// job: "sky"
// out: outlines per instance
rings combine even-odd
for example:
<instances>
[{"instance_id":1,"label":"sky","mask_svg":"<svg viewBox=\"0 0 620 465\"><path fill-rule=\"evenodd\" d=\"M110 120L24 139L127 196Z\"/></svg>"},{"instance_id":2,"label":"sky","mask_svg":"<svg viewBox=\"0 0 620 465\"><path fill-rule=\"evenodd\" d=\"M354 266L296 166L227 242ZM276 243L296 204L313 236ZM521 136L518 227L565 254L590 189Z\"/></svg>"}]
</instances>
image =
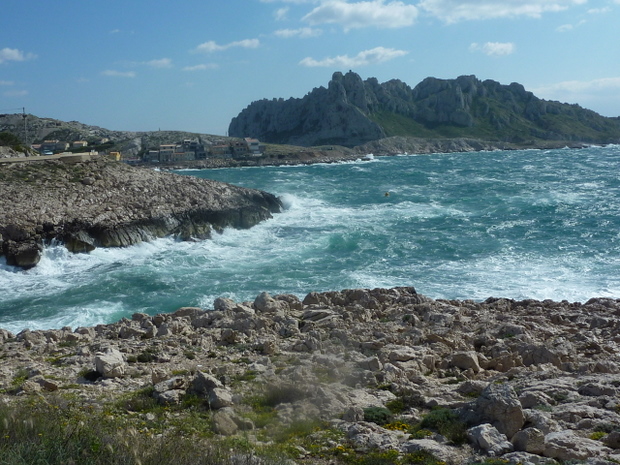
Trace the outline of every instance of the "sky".
<instances>
[{"instance_id":1,"label":"sky","mask_svg":"<svg viewBox=\"0 0 620 465\"><path fill-rule=\"evenodd\" d=\"M80 0L3 0L0 18L0 113L25 112L39 116L127 131L178 130L226 136L230 120L256 99L301 98L316 87L327 86L334 72L354 71L364 79L376 77L381 83L396 78L413 87L428 76L449 80L465 74L509 84L516 81L540 98L582 105L605 116L620 116L620 0L366 0Z\"/></svg>"}]
</instances>

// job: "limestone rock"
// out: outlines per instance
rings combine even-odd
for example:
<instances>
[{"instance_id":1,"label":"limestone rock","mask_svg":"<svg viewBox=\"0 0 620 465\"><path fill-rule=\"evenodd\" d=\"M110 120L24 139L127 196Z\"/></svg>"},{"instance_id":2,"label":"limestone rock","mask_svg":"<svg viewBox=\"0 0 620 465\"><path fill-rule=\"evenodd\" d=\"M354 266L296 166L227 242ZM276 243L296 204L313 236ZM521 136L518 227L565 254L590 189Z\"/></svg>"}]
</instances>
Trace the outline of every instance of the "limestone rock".
<instances>
[{"instance_id":1,"label":"limestone rock","mask_svg":"<svg viewBox=\"0 0 620 465\"><path fill-rule=\"evenodd\" d=\"M544 455L548 457L556 458L562 460L582 460L594 457L601 456L606 449L611 451L599 442L578 436L574 431L568 430L546 434L544 442L545 446Z\"/></svg>"},{"instance_id":2,"label":"limestone rock","mask_svg":"<svg viewBox=\"0 0 620 465\"><path fill-rule=\"evenodd\" d=\"M214 388L209 391L208 395L209 407L215 410L219 409L233 405L233 400L232 395L230 391L224 388Z\"/></svg>"},{"instance_id":3,"label":"limestone rock","mask_svg":"<svg viewBox=\"0 0 620 465\"><path fill-rule=\"evenodd\" d=\"M220 410L220 411L214 413L213 418L213 428L216 433L225 436L231 436L237 432L238 428L237 424L234 421L229 414Z\"/></svg>"},{"instance_id":4,"label":"limestone rock","mask_svg":"<svg viewBox=\"0 0 620 465\"><path fill-rule=\"evenodd\" d=\"M127 366L124 355L118 350L113 348L109 348L104 352L100 352L96 354L94 362L95 362L95 370L105 378L112 378L124 376Z\"/></svg>"},{"instance_id":5,"label":"limestone rock","mask_svg":"<svg viewBox=\"0 0 620 465\"><path fill-rule=\"evenodd\" d=\"M482 449L495 456L498 456L513 450L513 445L507 440L506 435L500 433L496 428L489 424L482 424L467 430L467 436L473 443Z\"/></svg>"},{"instance_id":6,"label":"limestone rock","mask_svg":"<svg viewBox=\"0 0 620 465\"><path fill-rule=\"evenodd\" d=\"M231 136L245 137L249 134L267 142L307 146L330 145L358 146L364 144L370 149L372 143L385 137L390 130L389 125L381 126L372 115L383 114L389 121L391 117L430 127L441 125L455 126L462 132L477 125L489 125L497 130L512 131L516 138L522 131L519 121L527 121L528 125L534 126L537 137L553 140L569 140L589 138L593 131L609 142L617 138L609 139L601 128L607 125L619 126L613 120L588 113L590 121L583 115L575 117L575 109L563 104L540 100L517 83L506 85L490 80L481 81L474 76L460 76L455 79L426 78L413 88L396 79L380 84L375 77L363 81L359 75L350 71L346 74L335 72L327 86L314 89L302 98L262 100L253 102L231 120L228 131ZM571 125L571 131L552 131L540 123L547 114L558 114L578 120L579 124ZM438 132L436 138L442 138Z\"/></svg>"},{"instance_id":7,"label":"limestone rock","mask_svg":"<svg viewBox=\"0 0 620 465\"><path fill-rule=\"evenodd\" d=\"M534 454L542 454L545 449L545 434L537 428L531 427L522 430L518 432L513 436L512 440L515 450L519 451L523 451Z\"/></svg>"},{"instance_id":8,"label":"limestone rock","mask_svg":"<svg viewBox=\"0 0 620 465\"><path fill-rule=\"evenodd\" d=\"M0 164L0 171L10 170L10 181L0 180L0 189L5 197L10 199L0 211L1 254L5 256L9 265L27 268L35 266L40 259L43 241L54 240L63 241L72 252L87 252L96 247L122 247L165 236L177 236L187 241L193 237L205 238L211 229L220 230L227 227L248 228L280 211L282 203L274 196L262 191L247 189L213 181L136 168L100 157L73 165L68 171L62 161L41 161L8 166ZM93 183L72 182L72 169L86 175L81 179L94 179ZM21 178L30 176L35 182L24 182ZM28 172L28 176L20 175L20 171Z\"/></svg>"},{"instance_id":9,"label":"limestone rock","mask_svg":"<svg viewBox=\"0 0 620 465\"><path fill-rule=\"evenodd\" d=\"M454 353L449 357L448 361L448 365L451 366L456 367L463 370L467 370L471 369L474 373L478 373L481 369L479 364L478 355L473 350L468 352L458 352Z\"/></svg>"},{"instance_id":10,"label":"limestone rock","mask_svg":"<svg viewBox=\"0 0 620 465\"><path fill-rule=\"evenodd\" d=\"M475 415L479 417L482 421L487 421L497 428L500 433L504 434L510 439L515 433L521 429L525 422L525 417L520 403L514 390L511 386L502 384L489 384L484 390L481 395L475 402L473 407Z\"/></svg>"}]
</instances>

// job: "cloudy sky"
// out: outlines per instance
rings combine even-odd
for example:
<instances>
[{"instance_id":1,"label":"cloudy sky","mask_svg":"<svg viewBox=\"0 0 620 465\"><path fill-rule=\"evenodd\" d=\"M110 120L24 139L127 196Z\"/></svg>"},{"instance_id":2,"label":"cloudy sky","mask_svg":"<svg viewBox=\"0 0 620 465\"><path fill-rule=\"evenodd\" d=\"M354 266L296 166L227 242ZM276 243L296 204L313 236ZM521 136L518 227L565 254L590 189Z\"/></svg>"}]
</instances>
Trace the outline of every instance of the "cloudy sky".
<instances>
[{"instance_id":1,"label":"cloudy sky","mask_svg":"<svg viewBox=\"0 0 620 465\"><path fill-rule=\"evenodd\" d=\"M302 97L314 88L327 85L334 71L355 71L364 79L375 77L381 82L398 78L413 87L427 76L449 79L471 74L505 84L517 81L541 98L579 104L607 116L620 116L620 0L218 0L58 0L4 0L0 22L0 114L25 110L38 116L77 121L116 130L143 130L172 129L225 135L231 118L256 99Z\"/></svg>"}]
</instances>

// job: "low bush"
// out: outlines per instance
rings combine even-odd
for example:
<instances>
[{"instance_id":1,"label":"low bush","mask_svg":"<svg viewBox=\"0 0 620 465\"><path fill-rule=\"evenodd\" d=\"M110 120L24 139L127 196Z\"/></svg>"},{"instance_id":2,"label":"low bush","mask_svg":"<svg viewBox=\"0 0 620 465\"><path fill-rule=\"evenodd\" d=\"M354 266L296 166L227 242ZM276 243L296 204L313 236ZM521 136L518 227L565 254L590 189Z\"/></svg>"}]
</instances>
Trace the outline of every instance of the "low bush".
<instances>
[{"instance_id":1,"label":"low bush","mask_svg":"<svg viewBox=\"0 0 620 465\"><path fill-rule=\"evenodd\" d=\"M387 408L381 407L368 407L363 410L364 414L364 420L366 421L375 423L379 425L384 425L388 424L392 421L393 417L392 413Z\"/></svg>"},{"instance_id":2,"label":"low bush","mask_svg":"<svg viewBox=\"0 0 620 465\"><path fill-rule=\"evenodd\" d=\"M465 423L461 420L456 412L447 408L437 408L425 415L419 425L419 429L426 429L434 431L446 437L455 444L464 444L467 440Z\"/></svg>"}]
</instances>

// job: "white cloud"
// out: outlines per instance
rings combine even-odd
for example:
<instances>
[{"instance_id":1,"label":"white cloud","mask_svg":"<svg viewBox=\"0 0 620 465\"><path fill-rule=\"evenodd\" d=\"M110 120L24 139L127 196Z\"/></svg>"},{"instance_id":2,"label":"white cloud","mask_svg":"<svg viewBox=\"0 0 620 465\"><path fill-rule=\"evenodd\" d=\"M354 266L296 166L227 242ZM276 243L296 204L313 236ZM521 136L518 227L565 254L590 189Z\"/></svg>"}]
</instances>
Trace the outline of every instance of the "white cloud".
<instances>
[{"instance_id":1,"label":"white cloud","mask_svg":"<svg viewBox=\"0 0 620 465\"><path fill-rule=\"evenodd\" d=\"M586 23L586 21L585 20L581 20L576 24L565 24L560 26L556 28L556 32L565 33L563 32L568 32Z\"/></svg>"},{"instance_id":2,"label":"white cloud","mask_svg":"<svg viewBox=\"0 0 620 465\"><path fill-rule=\"evenodd\" d=\"M565 81L542 87L536 89L536 92L545 93L558 93L567 92L571 93L582 92L594 92L610 90L620 90L620 77L615 77L613 78L601 78L588 81L579 81L575 80L571 81Z\"/></svg>"},{"instance_id":3,"label":"white cloud","mask_svg":"<svg viewBox=\"0 0 620 465\"><path fill-rule=\"evenodd\" d=\"M588 10L587 12L590 14L603 14L611 12L613 10L609 7L604 7L602 8L593 8ZM616 2L616 3L620 3L620 1Z\"/></svg>"},{"instance_id":4,"label":"white cloud","mask_svg":"<svg viewBox=\"0 0 620 465\"><path fill-rule=\"evenodd\" d=\"M31 53L25 53L21 50L8 48L0 49L0 64L5 62L12 61L24 61L36 58L36 55Z\"/></svg>"},{"instance_id":5,"label":"white cloud","mask_svg":"<svg viewBox=\"0 0 620 465\"><path fill-rule=\"evenodd\" d=\"M114 29L110 31L109 30L109 34L117 34L121 32L121 30L119 29Z\"/></svg>"},{"instance_id":6,"label":"white cloud","mask_svg":"<svg viewBox=\"0 0 620 465\"><path fill-rule=\"evenodd\" d=\"M260 46L260 41L257 39L246 39L244 40L232 42L228 44L222 45L217 44L215 41L209 41L199 45L196 49L197 52L211 53L237 47L242 48L256 48Z\"/></svg>"},{"instance_id":7,"label":"white cloud","mask_svg":"<svg viewBox=\"0 0 620 465\"><path fill-rule=\"evenodd\" d=\"M23 97L29 94L29 92L25 90L13 90L9 91L6 91L2 94L6 97Z\"/></svg>"},{"instance_id":8,"label":"white cloud","mask_svg":"<svg viewBox=\"0 0 620 465\"><path fill-rule=\"evenodd\" d=\"M489 56L502 56L509 55L515 52L516 48L515 43L487 42L483 44L472 43L469 48L470 52L475 52L480 51L485 54Z\"/></svg>"},{"instance_id":9,"label":"white cloud","mask_svg":"<svg viewBox=\"0 0 620 465\"><path fill-rule=\"evenodd\" d=\"M571 80L573 81L565 81L549 85L530 89L536 96L549 100L555 100L563 102L578 103L586 108L593 109L609 116L619 116L620 100L620 77L612 77L610 78L602 78L585 81Z\"/></svg>"},{"instance_id":10,"label":"white cloud","mask_svg":"<svg viewBox=\"0 0 620 465\"><path fill-rule=\"evenodd\" d=\"M276 21L281 21L285 20L290 9L289 7L285 7L279 9L274 12L274 17Z\"/></svg>"},{"instance_id":11,"label":"white cloud","mask_svg":"<svg viewBox=\"0 0 620 465\"><path fill-rule=\"evenodd\" d=\"M282 38L291 38L293 37L305 38L318 37L324 32L320 29L316 29L308 27L297 29L284 29L278 30L274 32L275 35Z\"/></svg>"},{"instance_id":12,"label":"white cloud","mask_svg":"<svg viewBox=\"0 0 620 465\"><path fill-rule=\"evenodd\" d=\"M170 68L172 67L172 63L171 59L167 58L163 58L161 59L156 59L145 62L144 63L144 64L153 68Z\"/></svg>"},{"instance_id":13,"label":"white cloud","mask_svg":"<svg viewBox=\"0 0 620 465\"><path fill-rule=\"evenodd\" d=\"M466 20L477 20L523 16L540 18L543 13L563 11L575 5L585 4L588 0L422 0L418 6L430 14L448 23L453 23Z\"/></svg>"},{"instance_id":14,"label":"white cloud","mask_svg":"<svg viewBox=\"0 0 620 465\"><path fill-rule=\"evenodd\" d=\"M398 28L413 25L418 15L418 7L406 4L401 1L392 1L386 4L384 0L376 0L351 3L341 0L328 0L321 4L301 19L312 25L331 23L341 24L345 30L368 27L387 28Z\"/></svg>"},{"instance_id":15,"label":"white cloud","mask_svg":"<svg viewBox=\"0 0 620 465\"><path fill-rule=\"evenodd\" d=\"M14 82L12 81L6 81L0 80L0 86L13 86L14 84Z\"/></svg>"},{"instance_id":16,"label":"white cloud","mask_svg":"<svg viewBox=\"0 0 620 465\"><path fill-rule=\"evenodd\" d=\"M200 65L191 66L187 66L183 68L183 71L191 72L212 69L217 69L219 65L215 64L198 64Z\"/></svg>"},{"instance_id":17,"label":"white cloud","mask_svg":"<svg viewBox=\"0 0 620 465\"><path fill-rule=\"evenodd\" d=\"M364 51L351 58L347 55L342 55L334 57L329 57L321 60L317 60L311 57L307 57L300 61L300 65L308 67L335 67L350 68L380 63L405 55L409 52L389 48L377 47L373 49Z\"/></svg>"},{"instance_id":18,"label":"white cloud","mask_svg":"<svg viewBox=\"0 0 620 465\"><path fill-rule=\"evenodd\" d=\"M102 72L102 75L112 77L117 77L132 78L136 77L136 73L132 71L123 72L115 70L106 70Z\"/></svg>"}]
</instances>

